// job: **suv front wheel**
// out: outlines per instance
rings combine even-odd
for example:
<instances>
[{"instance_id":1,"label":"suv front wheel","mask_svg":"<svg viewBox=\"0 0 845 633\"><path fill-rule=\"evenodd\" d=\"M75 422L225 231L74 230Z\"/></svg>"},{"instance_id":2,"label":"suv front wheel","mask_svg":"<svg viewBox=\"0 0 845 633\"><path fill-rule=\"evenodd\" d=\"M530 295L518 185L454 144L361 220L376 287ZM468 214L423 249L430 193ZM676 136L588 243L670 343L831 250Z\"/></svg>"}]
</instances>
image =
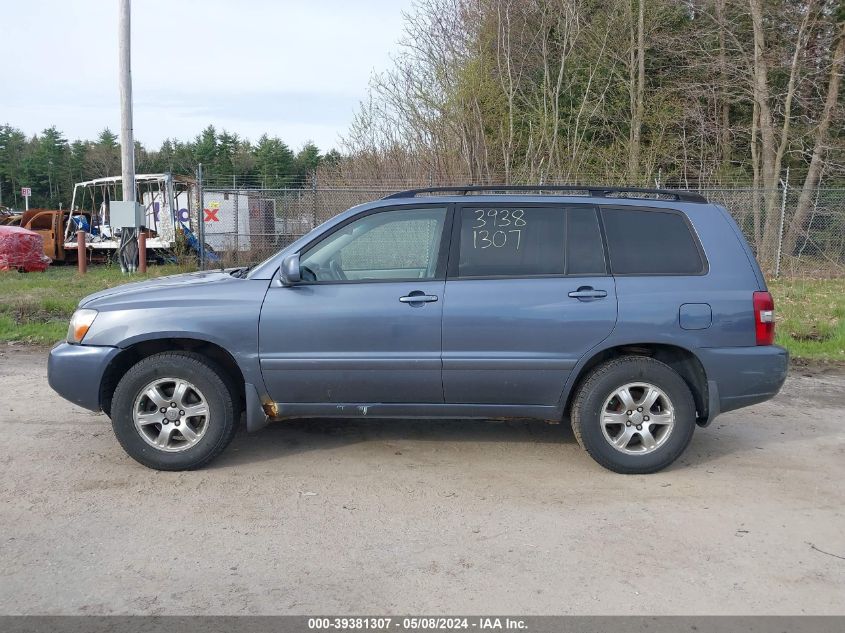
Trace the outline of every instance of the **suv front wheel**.
<instances>
[{"instance_id":1,"label":"suv front wheel","mask_svg":"<svg viewBox=\"0 0 845 633\"><path fill-rule=\"evenodd\" d=\"M599 464L615 472L626 474L644 474L658 471L668 466L678 458L690 442L695 426L695 407L691 392L682 377L666 364L648 357L626 356L608 362L596 368L581 385L573 403L571 417L573 431L578 442Z\"/></svg>"},{"instance_id":2,"label":"suv front wheel","mask_svg":"<svg viewBox=\"0 0 845 633\"><path fill-rule=\"evenodd\" d=\"M148 467L160 470L185 470L197 468L212 460L229 444L236 430L235 398L223 372L216 364L199 354L188 352L167 352L144 358L128 370L117 385L112 402L112 425L117 438L124 449L133 459Z\"/></svg>"}]
</instances>

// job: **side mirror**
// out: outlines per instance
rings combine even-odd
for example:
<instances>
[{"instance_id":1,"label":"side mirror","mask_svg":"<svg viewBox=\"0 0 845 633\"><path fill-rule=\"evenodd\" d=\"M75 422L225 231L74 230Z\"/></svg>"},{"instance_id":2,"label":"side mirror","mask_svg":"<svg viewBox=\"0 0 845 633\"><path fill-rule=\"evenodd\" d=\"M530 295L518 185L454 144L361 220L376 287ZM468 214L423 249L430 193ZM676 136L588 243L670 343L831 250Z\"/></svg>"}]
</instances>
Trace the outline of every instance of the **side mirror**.
<instances>
[{"instance_id":1,"label":"side mirror","mask_svg":"<svg viewBox=\"0 0 845 633\"><path fill-rule=\"evenodd\" d=\"M301 274L299 254L295 253L284 256L280 269L280 275L283 285L287 286L291 286L301 281Z\"/></svg>"}]
</instances>

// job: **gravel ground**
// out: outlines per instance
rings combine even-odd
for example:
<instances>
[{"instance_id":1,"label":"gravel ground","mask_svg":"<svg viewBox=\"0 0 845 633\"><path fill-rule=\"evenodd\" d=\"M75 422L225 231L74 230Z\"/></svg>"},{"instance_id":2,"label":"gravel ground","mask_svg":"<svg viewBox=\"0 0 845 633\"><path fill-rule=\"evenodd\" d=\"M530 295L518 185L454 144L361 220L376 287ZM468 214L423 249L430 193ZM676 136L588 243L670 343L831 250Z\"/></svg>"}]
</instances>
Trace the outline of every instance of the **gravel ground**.
<instances>
[{"instance_id":1,"label":"gravel ground","mask_svg":"<svg viewBox=\"0 0 845 633\"><path fill-rule=\"evenodd\" d=\"M567 426L524 422L326 421L278 423L255 435L239 434L224 455L204 471L160 474L138 465L122 453L106 418L68 404L47 388L45 350L6 346L0 352L0 614L308 614L315 613L468 614L845 614L845 375L795 371L776 400L718 418L711 428L698 430L687 453L671 469L652 476L620 476L601 469L580 450Z\"/></svg>"}]
</instances>

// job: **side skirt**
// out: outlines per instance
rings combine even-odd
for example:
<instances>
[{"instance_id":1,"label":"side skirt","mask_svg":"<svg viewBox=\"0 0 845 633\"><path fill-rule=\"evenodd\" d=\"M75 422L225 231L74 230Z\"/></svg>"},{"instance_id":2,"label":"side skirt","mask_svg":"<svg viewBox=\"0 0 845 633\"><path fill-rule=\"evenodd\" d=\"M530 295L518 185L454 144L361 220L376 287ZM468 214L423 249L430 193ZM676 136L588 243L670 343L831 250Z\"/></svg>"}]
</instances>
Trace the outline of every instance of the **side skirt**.
<instances>
[{"instance_id":1,"label":"side skirt","mask_svg":"<svg viewBox=\"0 0 845 633\"><path fill-rule=\"evenodd\" d=\"M301 418L402 418L425 419L505 419L524 418L545 420L554 423L561 422L561 412L554 406L526 405L468 404L344 403L274 403L272 421Z\"/></svg>"}]
</instances>

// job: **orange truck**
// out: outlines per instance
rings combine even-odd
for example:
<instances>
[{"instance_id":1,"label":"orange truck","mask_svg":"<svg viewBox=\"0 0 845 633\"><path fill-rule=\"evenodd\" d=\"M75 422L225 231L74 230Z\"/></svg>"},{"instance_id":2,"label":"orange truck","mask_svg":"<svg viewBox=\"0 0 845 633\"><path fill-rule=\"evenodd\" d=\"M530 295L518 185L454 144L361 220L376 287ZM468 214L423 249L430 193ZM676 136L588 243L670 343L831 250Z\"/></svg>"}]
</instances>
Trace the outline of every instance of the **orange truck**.
<instances>
[{"instance_id":1,"label":"orange truck","mask_svg":"<svg viewBox=\"0 0 845 633\"><path fill-rule=\"evenodd\" d=\"M40 234L43 239L44 254L55 262L76 261L77 253L75 249L65 249L64 237L67 223L70 215L68 210L32 209L23 213L20 222L20 226Z\"/></svg>"}]
</instances>

